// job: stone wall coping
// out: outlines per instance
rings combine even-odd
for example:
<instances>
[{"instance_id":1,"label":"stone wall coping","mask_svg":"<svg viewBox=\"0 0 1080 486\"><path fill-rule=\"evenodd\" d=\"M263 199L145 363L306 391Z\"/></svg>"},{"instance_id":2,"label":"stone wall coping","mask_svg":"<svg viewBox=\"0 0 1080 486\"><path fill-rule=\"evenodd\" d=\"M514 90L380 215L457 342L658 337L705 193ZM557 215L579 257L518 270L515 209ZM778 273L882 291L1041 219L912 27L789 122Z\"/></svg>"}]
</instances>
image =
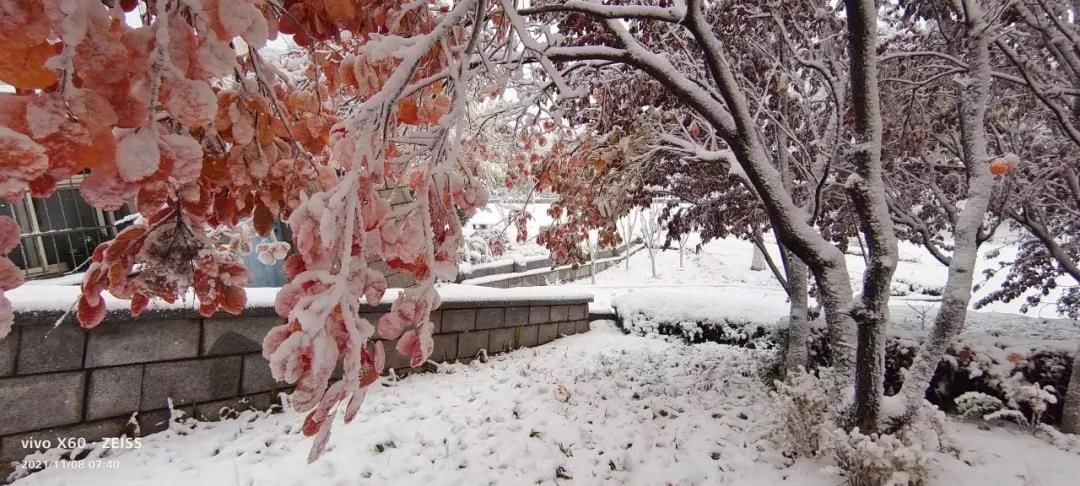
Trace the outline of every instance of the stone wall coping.
<instances>
[{"instance_id":1,"label":"stone wall coping","mask_svg":"<svg viewBox=\"0 0 1080 486\"><path fill-rule=\"evenodd\" d=\"M505 289L458 284L440 284L437 288L442 302L438 310L447 309L522 306L582 304L592 302L592 294L586 291L551 287L533 287ZM127 301L109 297L105 299L109 308L106 320L141 321L156 321L178 319L200 319L200 315L188 299L188 306L170 305L148 309L136 317L131 317ZM249 305L240 316L232 316L223 312L219 312L209 318L248 317L277 317L273 304L277 288L249 288ZM20 309L19 295L9 295L15 307L15 326L54 325L66 310L57 308L51 309L32 306L28 309ZM19 289L29 288L37 292L54 295L58 302L65 302L65 294L77 295L79 286L66 286L25 285ZM377 306L361 305L360 312L387 312L402 289L390 288ZM74 319L74 310L63 319Z\"/></svg>"},{"instance_id":2,"label":"stone wall coping","mask_svg":"<svg viewBox=\"0 0 1080 486\"><path fill-rule=\"evenodd\" d=\"M580 264L571 264L558 266L551 268L546 267L533 269L515 273L506 273L487 275L464 280L460 283L467 285L484 285L519 278L545 274L568 269L575 269L581 267L587 267L592 264L607 263L616 261L620 261L626 257L622 255L603 258L599 258L591 262ZM631 248L629 254L632 255L645 248L645 245L638 245Z\"/></svg>"}]
</instances>

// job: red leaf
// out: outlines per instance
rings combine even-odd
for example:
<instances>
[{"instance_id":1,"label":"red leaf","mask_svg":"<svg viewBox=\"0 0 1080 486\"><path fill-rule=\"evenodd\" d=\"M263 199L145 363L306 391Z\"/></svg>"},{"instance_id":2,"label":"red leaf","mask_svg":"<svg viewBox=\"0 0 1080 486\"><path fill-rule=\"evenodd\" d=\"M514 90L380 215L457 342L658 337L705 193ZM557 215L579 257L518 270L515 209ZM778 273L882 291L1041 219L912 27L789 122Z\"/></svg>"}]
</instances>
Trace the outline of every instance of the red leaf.
<instances>
[{"instance_id":1,"label":"red leaf","mask_svg":"<svg viewBox=\"0 0 1080 486\"><path fill-rule=\"evenodd\" d=\"M78 302L77 309L77 317L81 327L88 329L92 329L101 323L105 317L107 310L105 302L99 295L97 305L91 305L85 296L81 296Z\"/></svg>"}]
</instances>

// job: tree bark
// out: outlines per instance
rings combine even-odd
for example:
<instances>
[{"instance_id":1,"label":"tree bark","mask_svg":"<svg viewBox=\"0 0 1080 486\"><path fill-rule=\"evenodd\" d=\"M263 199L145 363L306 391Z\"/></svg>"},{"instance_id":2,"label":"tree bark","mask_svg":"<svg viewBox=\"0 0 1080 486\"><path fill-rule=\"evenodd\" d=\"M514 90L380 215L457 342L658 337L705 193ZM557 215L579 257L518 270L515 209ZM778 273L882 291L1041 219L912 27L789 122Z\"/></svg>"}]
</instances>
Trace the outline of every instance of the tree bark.
<instances>
[{"instance_id":1,"label":"tree bark","mask_svg":"<svg viewBox=\"0 0 1080 486\"><path fill-rule=\"evenodd\" d=\"M806 367L808 363L808 342L810 335L810 323L808 319L808 278L806 265L794 255L789 253L788 277L790 306L789 313L789 324L787 340L787 349L785 357L785 375L790 376L798 371L800 367Z\"/></svg>"},{"instance_id":2,"label":"tree bark","mask_svg":"<svg viewBox=\"0 0 1080 486\"><path fill-rule=\"evenodd\" d=\"M948 270L948 277L933 328L925 340L911 367L899 393L905 404L905 411L908 416L921 404L934 373L951 342L963 327L971 297L974 270L979 244L979 234L993 192L994 176L989 172L985 122L986 108L989 102L991 77L989 55L989 38L983 14L975 0L963 0L970 46L965 56L971 70L967 75L972 79L960 89L960 114L961 138L968 178L968 197L958 217L954 231L954 249Z\"/></svg>"},{"instance_id":3,"label":"tree bark","mask_svg":"<svg viewBox=\"0 0 1080 486\"><path fill-rule=\"evenodd\" d=\"M1073 358L1073 362L1071 375L1067 391L1064 397L1061 426L1063 432L1075 434L1080 434L1080 347L1079 345Z\"/></svg>"},{"instance_id":4,"label":"tree bark","mask_svg":"<svg viewBox=\"0 0 1080 486\"><path fill-rule=\"evenodd\" d=\"M884 389L884 343L889 317L889 292L898 257L898 247L885 195L881 164L882 124L878 82L877 37L877 8L874 0L845 0L847 22L854 121L855 149L852 155L856 178L851 185L851 196L862 233L867 237L868 265L863 277L863 288L860 303L853 313L857 328L854 424L867 434L876 430Z\"/></svg>"}]
</instances>

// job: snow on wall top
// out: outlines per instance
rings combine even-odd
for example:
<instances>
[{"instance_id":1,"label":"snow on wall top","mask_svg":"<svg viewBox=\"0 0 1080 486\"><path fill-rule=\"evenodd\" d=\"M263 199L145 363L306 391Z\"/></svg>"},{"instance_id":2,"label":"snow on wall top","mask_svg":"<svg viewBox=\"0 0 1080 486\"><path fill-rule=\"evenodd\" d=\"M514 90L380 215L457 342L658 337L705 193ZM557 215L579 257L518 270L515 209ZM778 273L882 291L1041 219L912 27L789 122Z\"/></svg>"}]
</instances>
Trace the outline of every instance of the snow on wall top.
<instances>
[{"instance_id":1,"label":"snow on wall top","mask_svg":"<svg viewBox=\"0 0 1080 486\"><path fill-rule=\"evenodd\" d=\"M510 305L540 305L579 304L591 302L593 298L591 293L584 290L553 287L528 287L509 289L490 288L456 284L441 284L436 286L442 301L440 308L459 308ZM37 314L58 315L73 307L80 293L80 287L67 285L36 285L19 287L5 294L11 300L17 314ZM254 315L272 314L278 288L247 288L247 308ZM196 312L195 297L190 291L183 299L171 304L158 300L152 301L147 310L150 314L162 312L185 311ZM129 301L117 298L106 292L103 297L110 312L126 312L129 308ZM378 307L388 307L397 297L402 289L391 288L387 290Z\"/></svg>"}]
</instances>

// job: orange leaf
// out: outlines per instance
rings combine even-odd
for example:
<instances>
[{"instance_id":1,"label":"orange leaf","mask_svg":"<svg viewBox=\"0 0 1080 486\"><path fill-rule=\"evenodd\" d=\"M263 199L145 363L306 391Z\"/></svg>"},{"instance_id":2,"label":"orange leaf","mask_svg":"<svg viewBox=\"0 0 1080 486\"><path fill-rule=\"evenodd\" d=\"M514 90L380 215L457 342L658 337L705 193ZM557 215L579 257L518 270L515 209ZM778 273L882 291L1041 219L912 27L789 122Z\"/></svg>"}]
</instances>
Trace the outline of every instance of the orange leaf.
<instances>
[{"instance_id":1,"label":"orange leaf","mask_svg":"<svg viewBox=\"0 0 1080 486\"><path fill-rule=\"evenodd\" d=\"M418 108L414 100L405 99L398 102L397 109L397 118L399 122L406 124L417 124L419 120L418 112Z\"/></svg>"},{"instance_id":2,"label":"orange leaf","mask_svg":"<svg viewBox=\"0 0 1080 486\"><path fill-rule=\"evenodd\" d=\"M6 46L0 53L0 81L21 89L33 89L46 88L55 84L58 79L58 73L45 67L45 61L57 54L55 48L47 42L43 42L25 47L18 47Z\"/></svg>"},{"instance_id":3,"label":"orange leaf","mask_svg":"<svg viewBox=\"0 0 1080 486\"><path fill-rule=\"evenodd\" d=\"M259 236L268 237L273 229L274 221L273 215L267 206L260 202L255 207L253 214L253 224L256 232Z\"/></svg>"}]
</instances>

